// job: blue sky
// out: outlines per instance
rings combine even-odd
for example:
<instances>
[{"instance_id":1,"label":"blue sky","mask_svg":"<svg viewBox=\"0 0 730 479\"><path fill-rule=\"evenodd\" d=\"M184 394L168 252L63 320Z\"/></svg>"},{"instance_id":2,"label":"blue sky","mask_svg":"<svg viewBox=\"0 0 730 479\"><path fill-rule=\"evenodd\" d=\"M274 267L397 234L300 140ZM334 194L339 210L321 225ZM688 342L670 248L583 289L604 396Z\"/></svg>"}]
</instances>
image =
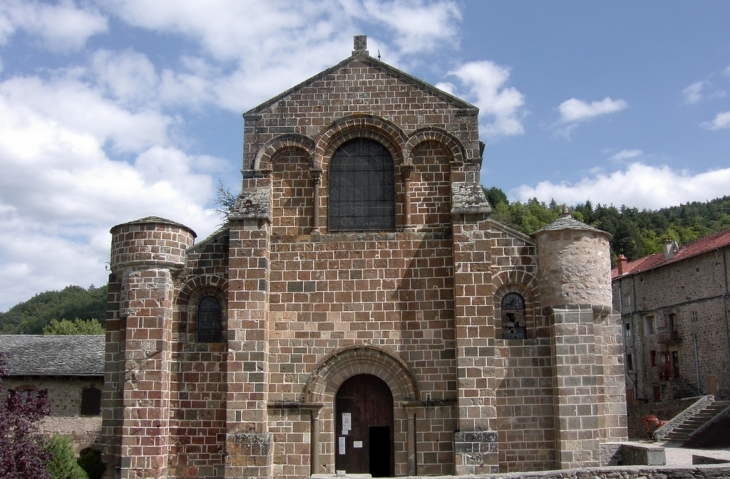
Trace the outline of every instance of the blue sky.
<instances>
[{"instance_id":1,"label":"blue sky","mask_svg":"<svg viewBox=\"0 0 730 479\"><path fill-rule=\"evenodd\" d=\"M651 209L726 196L730 177L730 3L717 1L658 1L550 2L458 0L319 0L315 1L173 0L64 0L60 1L6 0L0 2L0 263L0 312L40 292L72 284L101 286L106 280L111 226L151 214L191 225L202 240L221 222L213 210L217 182L236 192L240 189L243 112L352 54L352 35L368 34L370 54L381 52L382 60L479 106L481 138L486 144L481 183L503 189L511 200L541 199L575 204L586 201Z\"/></svg>"}]
</instances>

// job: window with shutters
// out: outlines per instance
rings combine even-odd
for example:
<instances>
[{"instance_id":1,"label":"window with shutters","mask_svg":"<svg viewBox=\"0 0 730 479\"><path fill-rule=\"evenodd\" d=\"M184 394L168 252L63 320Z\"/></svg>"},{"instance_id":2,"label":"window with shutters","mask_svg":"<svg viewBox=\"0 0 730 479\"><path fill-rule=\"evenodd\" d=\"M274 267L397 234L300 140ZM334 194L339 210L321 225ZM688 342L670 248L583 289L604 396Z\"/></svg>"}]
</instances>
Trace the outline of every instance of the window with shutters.
<instances>
[{"instance_id":1,"label":"window with shutters","mask_svg":"<svg viewBox=\"0 0 730 479\"><path fill-rule=\"evenodd\" d=\"M86 416L91 416L100 415L101 411L101 390L94 387L90 387L82 390L81 415Z\"/></svg>"}]
</instances>

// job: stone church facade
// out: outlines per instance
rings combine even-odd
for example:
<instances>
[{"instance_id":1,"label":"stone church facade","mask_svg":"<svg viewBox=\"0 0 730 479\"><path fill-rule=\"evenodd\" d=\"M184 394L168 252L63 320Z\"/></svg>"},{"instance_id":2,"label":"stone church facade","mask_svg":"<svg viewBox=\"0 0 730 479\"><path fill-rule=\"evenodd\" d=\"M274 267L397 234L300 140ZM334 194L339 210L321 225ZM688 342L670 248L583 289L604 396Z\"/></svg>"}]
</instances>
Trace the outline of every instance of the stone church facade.
<instances>
[{"instance_id":1,"label":"stone church facade","mask_svg":"<svg viewBox=\"0 0 730 479\"><path fill-rule=\"evenodd\" d=\"M530 238L494 221L479 181L483 147L478 137L477 108L369 56L364 37L357 37L352 56L244 114L243 187L225 227L195 245L191 228L153 216L113 227L102 432L106 458L121 478L162 477L178 478L305 477L344 470L384 476L464 474L599 466L601 444L627 438L620 317L612 314L608 236L565 215Z\"/></svg>"}]
</instances>

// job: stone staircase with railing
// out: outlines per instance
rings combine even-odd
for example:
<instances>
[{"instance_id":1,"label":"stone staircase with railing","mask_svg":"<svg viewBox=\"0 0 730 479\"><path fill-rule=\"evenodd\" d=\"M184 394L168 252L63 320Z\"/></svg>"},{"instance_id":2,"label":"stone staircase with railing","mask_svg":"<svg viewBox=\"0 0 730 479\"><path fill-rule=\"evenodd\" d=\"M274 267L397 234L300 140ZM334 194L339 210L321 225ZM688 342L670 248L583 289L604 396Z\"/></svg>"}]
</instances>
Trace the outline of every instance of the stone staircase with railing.
<instances>
[{"instance_id":1,"label":"stone staircase with railing","mask_svg":"<svg viewBox=\"0 0 730 479\"><path fill-rule=\"evenodd\" d=\"M694 404L671 420L669 423L655 431L654 436L655 440L660 441L685 444L692 435L706 424L712 420L730 406L730 401L717 401L711 396L705 396Z\"/></svg>"}]
</instances>

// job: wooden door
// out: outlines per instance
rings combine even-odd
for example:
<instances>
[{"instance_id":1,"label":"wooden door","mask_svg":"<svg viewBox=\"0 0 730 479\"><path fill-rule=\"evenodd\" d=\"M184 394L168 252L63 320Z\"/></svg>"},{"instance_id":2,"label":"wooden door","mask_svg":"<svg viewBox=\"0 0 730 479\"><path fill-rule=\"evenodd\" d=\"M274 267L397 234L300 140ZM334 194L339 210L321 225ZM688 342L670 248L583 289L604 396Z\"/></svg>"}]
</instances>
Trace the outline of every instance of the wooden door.
<instances>
[{"instance_id":1,"label":"wooden door","mask_svg":"<svg viewBox=\"0 0 730 479\"><path fill-rule=\"evenodd\" d=\"M393 431L393 401L391 391L385 382L375 376L369 375L358 375L350 378L343 383L337 393L335 408L336 419L335 442L336 470L343 470L349 473L370 473L374 477L390 477L394 474Z\"/></svg>"}]
</instances>

